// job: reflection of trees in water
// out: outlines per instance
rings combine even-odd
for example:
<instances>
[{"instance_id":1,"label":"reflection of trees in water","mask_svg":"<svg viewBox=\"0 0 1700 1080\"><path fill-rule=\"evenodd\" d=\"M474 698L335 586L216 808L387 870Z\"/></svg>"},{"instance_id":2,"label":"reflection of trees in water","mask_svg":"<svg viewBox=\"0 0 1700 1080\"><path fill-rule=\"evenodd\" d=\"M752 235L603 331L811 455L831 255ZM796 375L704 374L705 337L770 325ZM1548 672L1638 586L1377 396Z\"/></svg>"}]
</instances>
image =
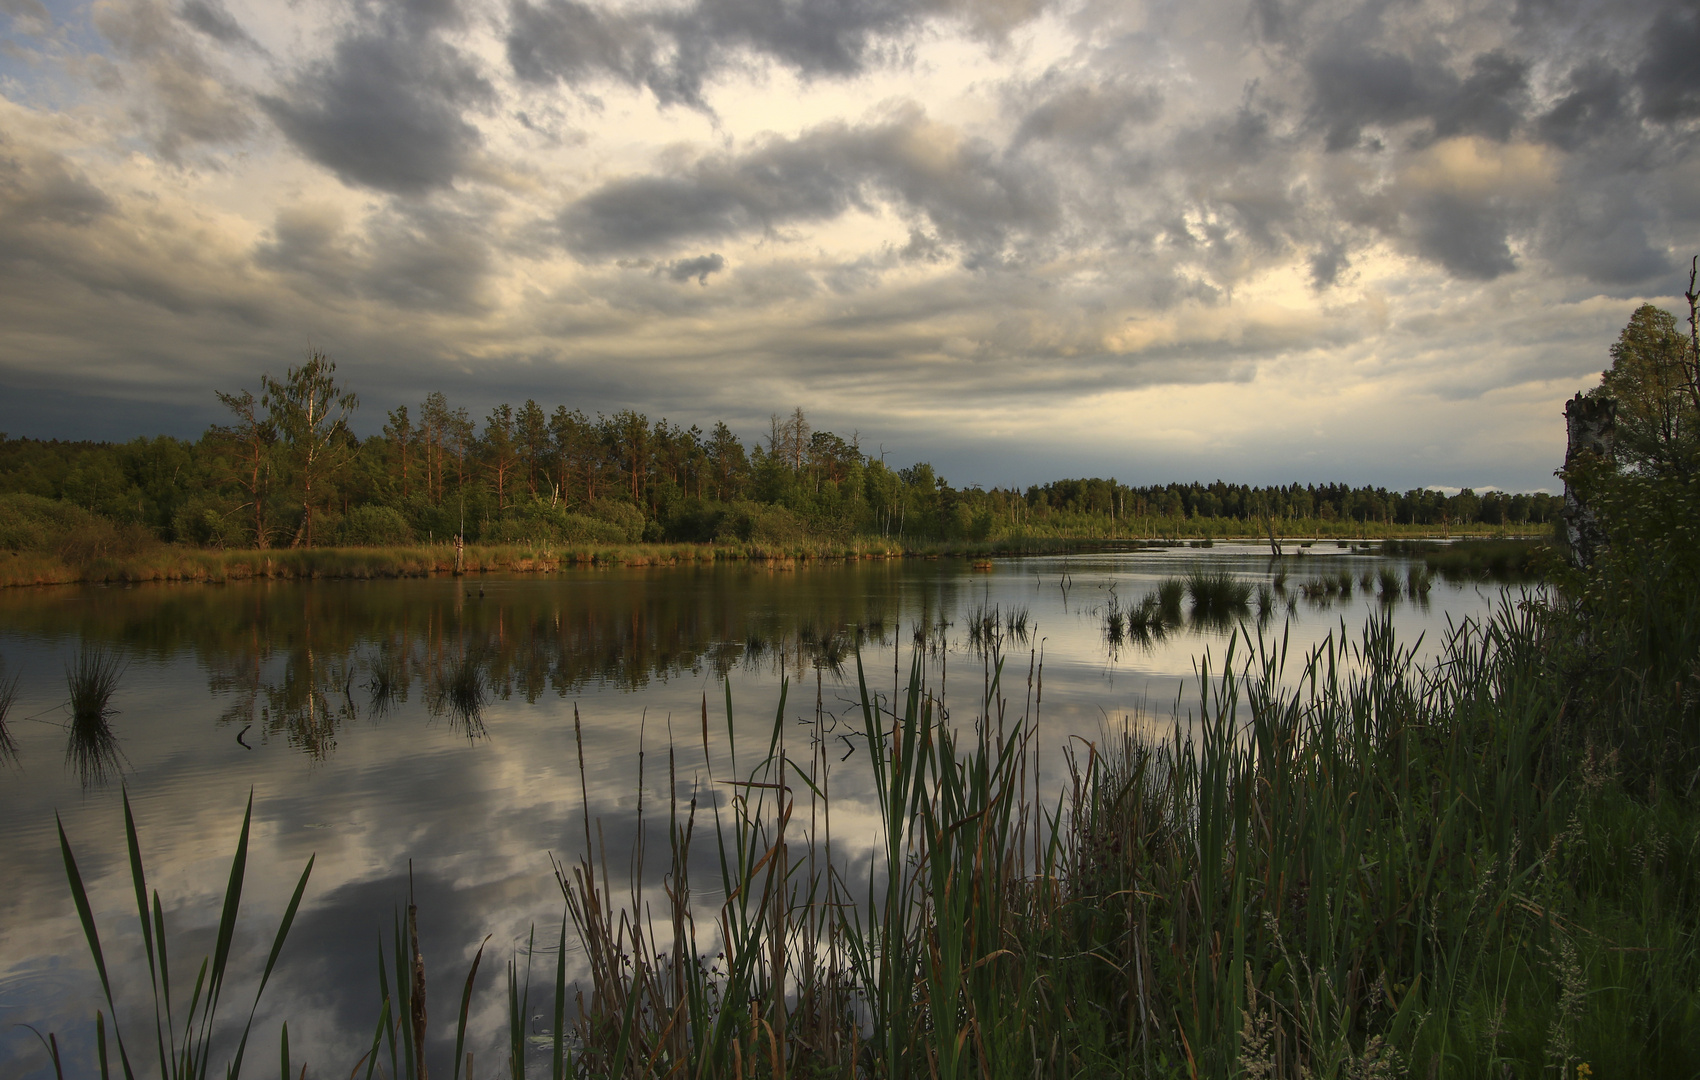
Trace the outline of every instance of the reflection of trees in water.
<instances>
[{"instance_id":1,"label":"reflection of trees in water","mask_svg":"<svg viewBox=\"0 0 1700 1080\"><path fill-rule=\"evenodd\" d=\"M900 564L855 564L779 574L747 564L735 567L579 572L558 577L483 580L483 596L454 580L386 582L264 582L239 585L86 590L83 604L36 596L0 598L0 617L22 632L122 647L127 654L165 659L193 652L205 671L209 690L224 702L217 722L236 735L250 728L321 758L334 751L341 729L363 716L380 720L404 703L417 684L427 707L475 737L482 731L480 715L489 701L517 696L531 703L601 685L633 690L679 676L723 678L737 669L795 675L816 669L839 675L852 668L857 647L890 645L911 613L934 625L954 615L960 586L928 569L919 573Z\"/></svg>"}]
</instances>

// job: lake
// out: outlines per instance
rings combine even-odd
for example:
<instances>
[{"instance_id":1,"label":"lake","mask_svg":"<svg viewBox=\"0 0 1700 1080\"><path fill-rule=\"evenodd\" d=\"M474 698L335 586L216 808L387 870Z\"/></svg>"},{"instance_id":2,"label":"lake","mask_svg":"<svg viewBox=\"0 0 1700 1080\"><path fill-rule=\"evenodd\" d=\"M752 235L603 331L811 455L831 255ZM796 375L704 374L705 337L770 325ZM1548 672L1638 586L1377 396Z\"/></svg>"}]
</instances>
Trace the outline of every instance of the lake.
<instances>
[{"instance_id":1,"label":"lake","mask_svg":"<svg viewBox=\"0 0 1700 1080\"><path fill-rule=\"evenodd\" d=\"M829 767L835 850L852 866L877 820L867 791L856 680L858 650L869 687L887 701L919 649L931 684L959 716L977 711L999 655L1011 716L1035 715L1046 785L1064 776L1064 754L1129 723L1163 736L1194 707L1203 656L1218 670L1232 634L1286 636L1294 661L1331 631L1356 637L1367 618L1385 612L1404 641L1433 656L1450 622L1483 614L1500 599L1497 586L1435 582L1427 593L1384 601L1370 580L1383 569L1407 582L1408 563L1323 543L1274 563L1257 545L1212 546L998 560L987 570L958 559L577 569L553 575L8 590L0 596L0 655L20 683L8 721L19 755L0 771L5 888L0 890L0 1074L48 1078L48 1054L26 1025L57 1033L69 1074L93 1075L94 1012L105 1004L68 892L54 819L58 812L88 886L133 1059L151 1057L151 1000L125 850L120 785L128 788L151 885L163 898L179 995L212 947L229 863L251 791L253 820L242 920L221 1016L239 1029L281 913L309 855L317 860L300 914L261 1006L246 1064L255 1075L275 1069L279 1021L288 1020L294 1056L322 1075L344 1075L369 1045L380 1002L376 952L412 887L430 979L434 1069L448 1064L460 988L479 943L490 934L468 1028L481 1076L503 1064L506 1034L503 967L538 929L532 1012L545 1013L563 902L549 859L575 860L583 850L587 816L617 858L616 884L643 858L651 888L665 857L665 817L647 850L641 843L637 809L665 815L669 793L716 804L735 751L756 759L768 746L784 686L783 737ZM1105 619L1195 565L1270 589L1267 615L1194 621L1153 638L1112 640ZM81 651L99 649L121 664L108 750L71 739L65 672Z\"/></svg>"}]
</instances>

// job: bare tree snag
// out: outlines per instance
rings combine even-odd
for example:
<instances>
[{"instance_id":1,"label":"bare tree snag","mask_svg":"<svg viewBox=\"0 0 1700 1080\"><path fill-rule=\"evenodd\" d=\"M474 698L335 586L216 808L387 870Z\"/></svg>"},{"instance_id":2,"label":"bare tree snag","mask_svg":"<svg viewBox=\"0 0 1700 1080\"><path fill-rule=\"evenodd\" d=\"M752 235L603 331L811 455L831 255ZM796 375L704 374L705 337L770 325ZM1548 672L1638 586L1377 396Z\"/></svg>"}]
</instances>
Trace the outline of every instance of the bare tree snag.
<instances>
[{"instance_id":1,"label":"bare tree snag","mask_svg":"<svg viewBox=\"0 0 1700 1080\"><path fill-rule=\"evenodd\" d=\"M1565 480L1564 500L1561 515L1570 562L1579 569L1587 569L1609 541L1579 480L1592 466L1611 465L1614 460L1613 442L1615 433L1616 401L1606 397L1588 398L1579 393L1566 404L1567 450L1561 475Z\"/></svg>"}]
</instances>

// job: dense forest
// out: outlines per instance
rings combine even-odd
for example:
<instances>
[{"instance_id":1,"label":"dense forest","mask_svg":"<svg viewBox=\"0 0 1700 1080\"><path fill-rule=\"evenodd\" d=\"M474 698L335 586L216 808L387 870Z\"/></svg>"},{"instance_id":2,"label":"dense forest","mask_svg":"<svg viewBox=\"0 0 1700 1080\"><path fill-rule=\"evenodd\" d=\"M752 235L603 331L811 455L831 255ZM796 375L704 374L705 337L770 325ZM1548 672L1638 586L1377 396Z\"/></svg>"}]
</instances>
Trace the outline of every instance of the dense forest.
<instances>
[{"instance_id":1,"label":"dense forest","mask_svg":"<svg viewBox=\"0 0 1700 1080\"><path fill-rule=\"evenodd\" d=\"M788 541L804 538L979 541L1010 536L1159 536L1189 521L1206 534L1284 532L1329 522L1388 525L1544 527L1559 501L1543 493L1405 491L1333 483L1256 487L1225 482L1132 486L1109 479L1066 479L1020 489L955 487L925 462L894 469L862 451L857 438L814 429L801 409L772 419L766 435L747 444L723 422L685 427L629 410L592 417L562 404L549 411L534 400L496 407L480 421L439 393L389 412L380 434L359 439L349 423L359 403L337 383L334 363L316 353L280 380L261 378L261 392L220 393L231 417L194 440L158 436L117 443L0 438L0 492L68 503L165 541L208 547L372 546L442 541L458 534L480 543Z\"/></svg>"}]
</instances>

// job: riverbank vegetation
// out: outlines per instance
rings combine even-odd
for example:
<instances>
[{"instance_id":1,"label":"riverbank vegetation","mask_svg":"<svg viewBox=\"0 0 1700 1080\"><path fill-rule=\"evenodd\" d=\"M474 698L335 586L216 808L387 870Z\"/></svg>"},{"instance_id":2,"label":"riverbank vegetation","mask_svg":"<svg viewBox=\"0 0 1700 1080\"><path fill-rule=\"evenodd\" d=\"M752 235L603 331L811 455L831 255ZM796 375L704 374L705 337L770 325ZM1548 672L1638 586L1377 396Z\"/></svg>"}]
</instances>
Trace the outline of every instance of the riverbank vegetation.
<instances>
[{"instance_id":1,"label":"riverbank vegetation","mask_svg":"<svg viewBox=\"0 0 1700 1080\"><path fill-rule=\"evenodd\" d=\"M316 353L281 380L263 376L259 392L220 393L231 418L192 441L159 435L121 444L0 438L0 563L0 579L9 582L250 576L259 565L310 575L309 564L197 557L194 552L344 549L433 552L457 536L512 563L526 552L566 553L565 562L616 549L634 558L672 558L650 546L713 545L717 558L777 550L788 557L997 544L1023 551L1066 540L1433 536L1544 532L1552 522L1557 501L1545 493L1398 491L1329 483L1259 487L1218 482L1135 486L1104 479L1070 479L1026 487L956 488L924 461L898 469L863 451L857 437L814 430L801 410L772 420L767 436L747 443L724 424L684 427L628 410L593 418L564 406L500 405L480 422L439 394L389 413L381 433L360 439L350 425L359 401L341 387L330 360ZM428 558L415 553L391 562L396 574ZM352 555L347 574L372 573L370 560Z\"/></svg>"}]
</instances>

